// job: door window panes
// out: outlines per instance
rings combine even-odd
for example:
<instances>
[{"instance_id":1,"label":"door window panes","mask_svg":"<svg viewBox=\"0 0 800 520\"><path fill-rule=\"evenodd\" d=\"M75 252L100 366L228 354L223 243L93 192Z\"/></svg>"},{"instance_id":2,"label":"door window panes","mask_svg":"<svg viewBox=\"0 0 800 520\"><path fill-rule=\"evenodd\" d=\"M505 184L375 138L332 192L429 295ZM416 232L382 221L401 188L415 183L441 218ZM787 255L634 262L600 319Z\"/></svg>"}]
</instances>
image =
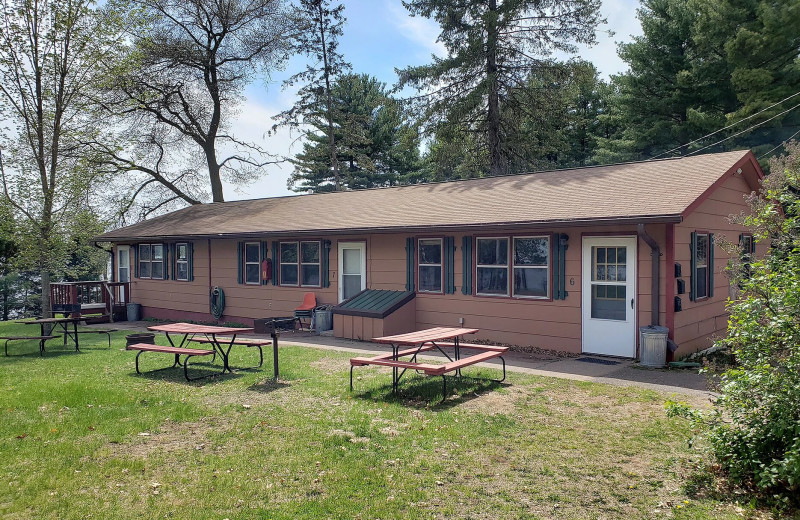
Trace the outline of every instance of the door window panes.
<instances>
[{"instance_id":1,"label":"door window panes","mask_svg":"<svg viewBox=\"0 0 800 520\"><path fill-rule=\"evenodd\" d=\"M626 284L627 278L627 256L626 247L604 247L594 246L592 250L591 318L625 321L627 319L628 297Z\"/></svg>"}]
</instances>

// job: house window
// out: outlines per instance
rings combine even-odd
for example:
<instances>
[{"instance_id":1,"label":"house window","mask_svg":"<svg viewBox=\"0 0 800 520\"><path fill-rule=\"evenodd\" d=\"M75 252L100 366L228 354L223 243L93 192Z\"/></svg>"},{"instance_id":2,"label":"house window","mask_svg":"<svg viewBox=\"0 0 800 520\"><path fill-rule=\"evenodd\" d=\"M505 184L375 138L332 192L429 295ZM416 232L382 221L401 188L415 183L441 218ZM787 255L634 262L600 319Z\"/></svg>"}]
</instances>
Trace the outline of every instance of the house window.
<instances>
[{"instance_id":1,"label":"house window","mask_svg":"<svg viewBox=\"0 0 800 520\"><path fill-rule=\"evenodd\" d=\"M300 242L300 248L301 252L300 259L301 281L301 286L320 286L321 272L320 265L320 242L316 241L310 241L306 242Z\"/></svg>"},{"instance_id":2,"label":"house window","mask_svg":"<svg viewBox=\"0 0 800 520\"><path fill-rule=\"evenodd\" d=\"M709 234L705 233L696 233L696 245L694 253L694 273L692 273L696 280L695 295L695 300L709 297L709 249L710 245Z\"/></svg>"},{"instance_id":3,"label":"house window","mask_svg":"<svg viewBox=\"0 0 800 520\"><path fill-rule=\"evenodd\" d=\"M164 279L164 267L163 254L164 248L163 244L139 244L139 252L138 256L139 270L139 278Z\"/></svg>"},{"instance_id":4,"label":"house window","mask_svg":"<svg viewBox=\"0 0 800 520\"><path fill-rule=\"evenodd\" d=\"M244 244L244 272L245 276L244 280L246 284L260 284L260 245L258 242L250 243L249 242Z\"/></svg>"},{"instance_id":5,"label":"house window","mask_svg":"<svg viewBox=\"0 0 800 520\"><path fill-rule=\"evenodd\" d=\"M280 242L280 285L298 285L299 277L299 273L298 242Z\"/></svg>"},{"instance_id":6,"label":"house window","mask_svg":"<svg viewBox=\"0 0 800 520\"><path fill-rule=\"evenodd\" d=\"M550 239L546 236L539 237L519 237L513 239L513 272L514 278L513 295L517 297L530 298L549 298L550 262Z\"/></svg>"},{"instance_id":7,"label":"house window","mask_svg":"<svg viewBox=\"0 0 800 520\"><path fill-rule=\"evenodd\" d=\"M419 292L427 292L442 293L442 239L420 239L418 243Z\"/></svg>"},{"instance_id":8,"label":"house window","mask_svg":"<svg viewBox=\"0 0 800 520\"><path fill-rule=\"evenodd\" d=\"M509 238L477 238L476 243L476 293L482 295L508 295L508 260Z\"/></svg>"},{"instance_id":9,"label":"house window","mask_svg":"<svg viewBox=\"0 0 800 520\"><path fill-rule=\"evenodd\" d=\"M189 254L188 250L189 250L187 243L177 243L175 251L175 279L181 281L189 281L189 259L188 261Z\"/></svg>"}]
</instances>

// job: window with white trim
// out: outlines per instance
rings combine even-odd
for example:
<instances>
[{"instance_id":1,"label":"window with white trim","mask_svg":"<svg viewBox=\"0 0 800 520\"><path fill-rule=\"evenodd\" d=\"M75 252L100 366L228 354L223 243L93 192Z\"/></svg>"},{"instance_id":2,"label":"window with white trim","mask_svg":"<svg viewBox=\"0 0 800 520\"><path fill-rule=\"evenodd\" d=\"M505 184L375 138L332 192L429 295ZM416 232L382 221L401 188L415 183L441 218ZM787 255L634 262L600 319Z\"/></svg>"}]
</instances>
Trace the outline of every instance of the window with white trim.
<instances>
[{"instance_id":1,"label":"window with white trim","mask_svg":"<svg viewBox=\"0 0 800 520\"><path fill-rule=\"evenodd\" d=\"M177 243L175 250L175 279L181 281L189 281L189 250L188 243Z\"/></svg>"},{"instance_id":2,"label":"window with white trim","mask_svg":"<svg viewBox=\"0 0 800 520\"><path fill-rule=\"evenodd\" d=\"M244 245L244 282L247 284L260 284L260 243L256 242L246 242Z\"/></svg>"},{"instance_id":3,"label":"window with white trim","mask_svg":"<svg viewBox=\"0 0 800 520\"><path fill-rule=\"evenodd\" d=\"M163 257L164 248L163 244L139 244L138 260L139 266L138 272L139 278L164 279L164 255Z\"/></svg>"},{"instance_id":4,"label":"window with white trim","mask_svg":"<svg viewBox=\"0 0 800 520\"><path fill-rule=\"evenodd\" d=\"M514 237L513 242L513 296L523 298L537 298L544 299L549 298L550 274L550 236L536 236L534 237Z\"/></svg>"},{"instance_id":5,"label":"window with white trim","mask_svg":"<svg viewBox=\"0 0 800 520\"><path fill-rule=\"evenodd\" d=\"M695 259L695 271L692 275L696 277L696 281L695 300L709 297L709 268L708 261L710 256L709 253L710 242L708 233L696 233L696 250L694 251Z\"/></svg>"},{"instance_id":6,"label":"window with white trim","mask_svg":"<svg viewBox=\"0 0 800 520\"><path fill-rule=\"evenodd\" d=\"M321 283L321 245L319 241L304 241L300 243L300 258L301 286L308 286L319 287Z\"/></svg>"},{"instance_id":7,"label":"window with white trim","mask_svg":"<svg viewBox=\"0 0 800 520\"><path fill-rule=\"evenodd\" d=\"M509 296L508 276L509 238L476 238L476 293L482 295Z\"/></svg>"},{"instance_id":8,"label":"window with white trim","mask_svg":"<svg viewBox=\"0 0 800 520\"><path fill-rule=\"evenodd\" d=\"M418 252L419 292L423 292L442 293L442 239L419 239L418 244Z\"/></svg>"}]
</instances>

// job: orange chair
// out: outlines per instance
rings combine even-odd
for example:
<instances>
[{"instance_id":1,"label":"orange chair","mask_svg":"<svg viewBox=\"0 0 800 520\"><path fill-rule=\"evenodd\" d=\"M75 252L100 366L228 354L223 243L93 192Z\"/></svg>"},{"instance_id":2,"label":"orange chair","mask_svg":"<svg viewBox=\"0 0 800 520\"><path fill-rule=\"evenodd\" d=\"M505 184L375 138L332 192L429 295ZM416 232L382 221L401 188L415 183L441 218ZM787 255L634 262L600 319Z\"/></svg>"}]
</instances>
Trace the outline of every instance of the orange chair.
<instances>
[{"instance_id":1,"label":"orange chair","mask_svg":"<svg viewBox=\"0 0 800 520\"><path fill-rule=\"evenodd\" d=\"M301 331L303 327L302 319L307 318L309 321L309 329L310 329L312 314L317 305L315 294L312 292L307 292L304 296L303 302L294 312L294 317L300 326Z\"/></svg>"}]
</instances>

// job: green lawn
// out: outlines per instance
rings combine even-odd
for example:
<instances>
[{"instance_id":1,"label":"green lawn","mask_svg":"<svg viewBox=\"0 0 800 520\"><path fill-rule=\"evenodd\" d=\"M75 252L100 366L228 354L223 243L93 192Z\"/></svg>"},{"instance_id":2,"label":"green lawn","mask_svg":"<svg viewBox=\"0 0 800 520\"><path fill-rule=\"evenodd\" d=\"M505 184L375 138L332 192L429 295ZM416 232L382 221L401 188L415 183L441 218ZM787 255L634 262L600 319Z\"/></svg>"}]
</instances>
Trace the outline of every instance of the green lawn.
<instances>
[{"instance_id":1,"label":"green lawn","mask_svg":"<svg viewBox=\"0 0 800 520\"><path fill-rule=\"evenodd\" d=\"M53 341L40 359L35 342L13 343L10 357L0 357L0 515L4 518L274 518L484 518L739 518L742 510L732 504L687 496L683 484L691 470L685 469L701 457L686 446L690 433L684 420L666 418L663 403L668 396L644 390L512 374L504 385L466 380L449 387L458 394L436 405L441 380L411 376L400 385L407 397L392 398L388 370L357 367L354 393L348 392L348 354L290 346L286 336L281 351L281 381L271 383L271 351L263 368L187 384L180 369L136 375L133 352L124 351L124 333L119 332L108 350L104 336L83 335L83 353L75 353ZM241 366L255 361L253 349L240 348L232 353L232 365ZM169 361L165 354L142 354L143 369L159 368ZM0 323L0 334L30 334L30 327ZM474 367L464 373L481 373Z\"/></svg>"}]
</instances>

